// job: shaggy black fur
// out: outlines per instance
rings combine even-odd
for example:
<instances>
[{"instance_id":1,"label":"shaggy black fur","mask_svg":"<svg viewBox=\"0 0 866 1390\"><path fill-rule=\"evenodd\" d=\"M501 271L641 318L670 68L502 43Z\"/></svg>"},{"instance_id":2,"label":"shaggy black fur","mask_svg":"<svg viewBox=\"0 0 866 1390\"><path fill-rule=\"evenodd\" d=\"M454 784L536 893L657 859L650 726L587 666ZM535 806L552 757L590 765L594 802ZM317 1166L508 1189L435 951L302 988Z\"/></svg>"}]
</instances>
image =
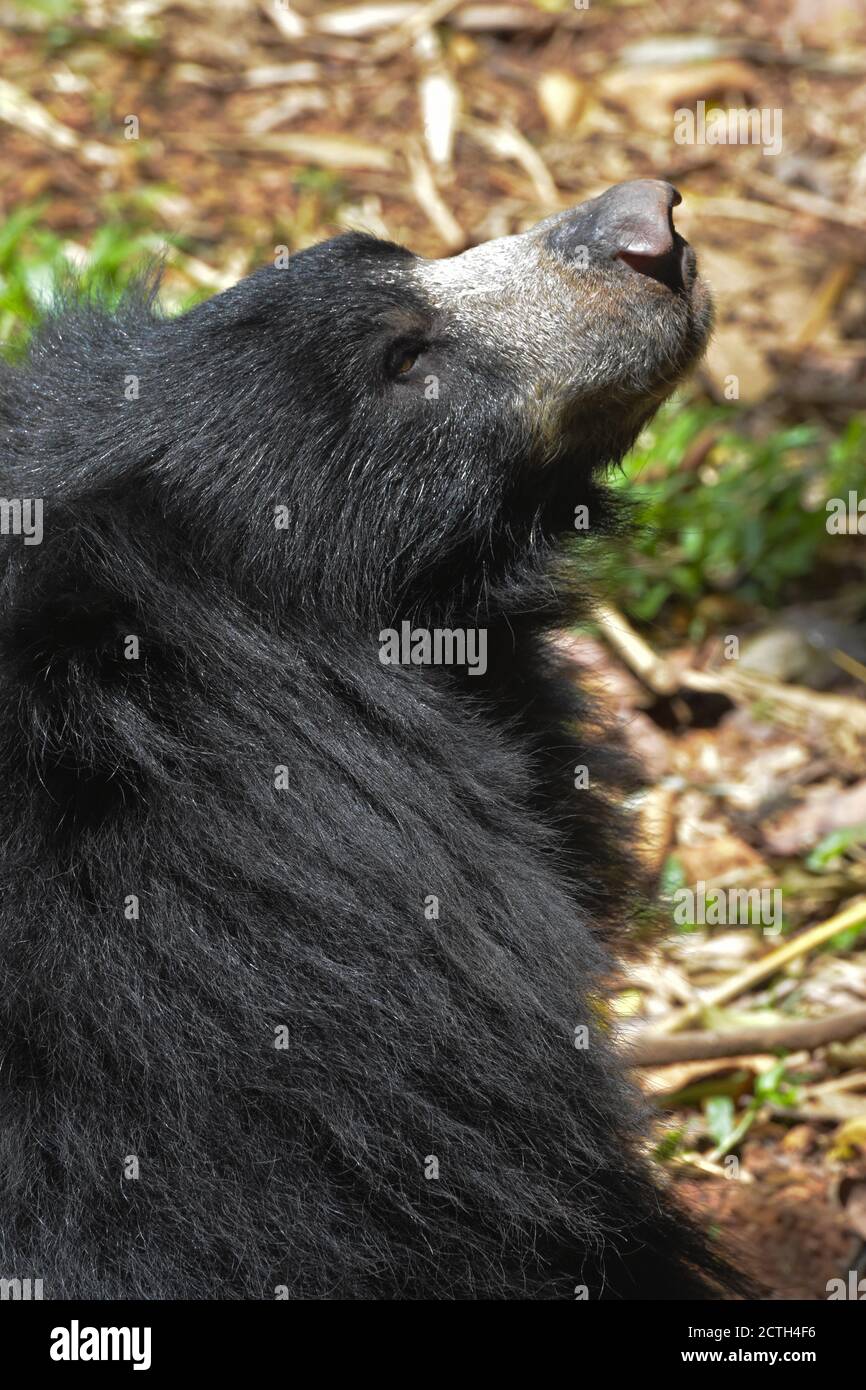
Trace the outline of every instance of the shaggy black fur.
<instances>
[{"instance_id":1,"label":"shaggy black fur","mask_svg":"<svg viewBox=\"0 0 866 1390\"><path fill-rule=\"evenodd\" d=\"M598 996L608 959L591 920L612 917L627 874L616 815L594 790L572 790L576 763L604 782L603 752L571 735L571 689L542 641L575 601L556 561L557 539L582 500L600 527L606 506L592 471L627 444L611 416L609 451L562 434L553 463L542 451L507 355L473 342L427 301L408 252L353 235L293 257L173 322L159 317L146 288L110 314L89 303L66 304L38 334L25 364L2 368L0 399L4 497L44 498L43 543L3 538L0 693L2 892L0 900L0 1276L41 1278L48 1298L567 1298L702 1297L722 1274L642 1159L642 1112L612 1053ZM489 629L488 674L380 663L378 631L407 619L417 625L476 623ZM672 291L654 284L642 311L649 322Z\"/></svg>"}]
</instances>

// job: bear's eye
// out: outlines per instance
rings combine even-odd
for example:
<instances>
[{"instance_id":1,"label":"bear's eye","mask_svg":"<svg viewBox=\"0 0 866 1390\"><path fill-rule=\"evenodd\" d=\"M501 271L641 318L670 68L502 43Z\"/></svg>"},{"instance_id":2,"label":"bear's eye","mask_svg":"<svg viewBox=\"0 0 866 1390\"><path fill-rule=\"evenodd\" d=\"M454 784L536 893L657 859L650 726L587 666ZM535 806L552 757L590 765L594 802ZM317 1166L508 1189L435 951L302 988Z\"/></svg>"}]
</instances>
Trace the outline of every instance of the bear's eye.
<instances>
[{"instance_id":1,"label":"bear's eye","mask_svg":"<svg viewBox=\"0 0 866 1390\"><path fill-rule=\"evenodd\" d=\"M413 369L424 351L424 345L418 342L404 340L393 345L388 355L387 368L389 376L393 379L406 377Z\"/></svg>"}]
</instances>

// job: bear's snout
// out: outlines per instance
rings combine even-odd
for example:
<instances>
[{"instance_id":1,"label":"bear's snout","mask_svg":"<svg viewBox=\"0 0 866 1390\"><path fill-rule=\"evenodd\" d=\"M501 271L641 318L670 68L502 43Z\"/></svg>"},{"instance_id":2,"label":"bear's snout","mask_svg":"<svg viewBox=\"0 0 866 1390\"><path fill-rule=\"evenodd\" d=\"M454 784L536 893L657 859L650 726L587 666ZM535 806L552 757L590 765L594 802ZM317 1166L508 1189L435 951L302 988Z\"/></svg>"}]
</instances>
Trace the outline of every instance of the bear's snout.
<instances>
[{"instance_id":1,"label":"bear's snout","mask_svg":"<svg viewBox=\"0 0 866 1390\"><path fill-rule=\"evenodd\" d=\"M615 185L598 197L571 209L557 218L547 237L547 248L565 261L578 261L584 256L594 259L616 260L674 290L683 290L694 272L694 255L674 229L672 212L682 199L678 191L666 181L645 179Z\"/></svg>"},{"instance_id":2,"label":"bear's snout","mask_svg":"<svg viewBox=\"0 0 866 1390\"><path fill-rule=\"evenodd\" d=\"M416 262L412 276L453 338L485 353L503 382L513 381L513 397L543 442L544 457L575 438L603 438L605 456L628 447L637 430L696 361L705 346L713 319L710 291L698 277L695 254L674 227L673 210L683 199L668 181L643 178L610 187L600 195L547 218L525 232L487 242L446 260Z\"/></svg>"}]
</instances>

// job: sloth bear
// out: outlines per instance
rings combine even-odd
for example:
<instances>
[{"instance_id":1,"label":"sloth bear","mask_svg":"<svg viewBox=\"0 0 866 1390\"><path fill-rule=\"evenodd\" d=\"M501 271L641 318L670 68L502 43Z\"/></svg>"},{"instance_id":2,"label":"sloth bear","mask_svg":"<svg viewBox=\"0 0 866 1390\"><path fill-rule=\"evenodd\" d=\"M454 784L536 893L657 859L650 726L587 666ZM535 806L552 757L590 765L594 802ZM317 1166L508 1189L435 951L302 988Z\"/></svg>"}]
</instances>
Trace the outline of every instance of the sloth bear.
<instances>
[{"instance_id":1,"label":"sloth bear","mask_svg":"<svg viewBox=\"0 0 866 1390\"><path fill-rule=\"evenodd\" d=\"M114 311L68 295L0 381L3 532L0 687L2 894L0 901L0 1275L42 1280L45 1298L384 1299L679 1298L713 1296L729 1276L658 1184L644 1153L644 1113L617 1060L599 999L629 874L610 761L595 737L577 733L573 690L548 638L580 608L563 539L614 525L602 478L705 345L710 301L670 214L680 196L666 183L629 182L529 230L436 262L355 233L297 253L176 319L160 317L148 279Z\"/></svg>"}]
</instances>

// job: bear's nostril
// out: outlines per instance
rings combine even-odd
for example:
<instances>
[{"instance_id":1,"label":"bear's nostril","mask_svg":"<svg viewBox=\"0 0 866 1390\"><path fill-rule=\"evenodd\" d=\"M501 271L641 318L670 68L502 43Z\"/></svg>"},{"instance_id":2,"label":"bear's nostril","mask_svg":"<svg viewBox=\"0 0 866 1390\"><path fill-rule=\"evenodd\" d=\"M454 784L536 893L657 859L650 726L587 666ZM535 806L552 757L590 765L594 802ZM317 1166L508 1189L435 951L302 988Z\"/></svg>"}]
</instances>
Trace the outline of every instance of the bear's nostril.
<instances>
[{"instance_id":1,"label":"bear's nostril","mask_svg":"<svg viewBox=\"0 0 866 1390\"><path fill-rule=\"evenodd\" d=\"M671 237L667 250L654 254L636 253L630 249L619 251L615 258L623 262L634 270L673 289L681 289L684 283L683 262L685 245L680 238L675 235Z\"/></svg>"}]
</instances>

